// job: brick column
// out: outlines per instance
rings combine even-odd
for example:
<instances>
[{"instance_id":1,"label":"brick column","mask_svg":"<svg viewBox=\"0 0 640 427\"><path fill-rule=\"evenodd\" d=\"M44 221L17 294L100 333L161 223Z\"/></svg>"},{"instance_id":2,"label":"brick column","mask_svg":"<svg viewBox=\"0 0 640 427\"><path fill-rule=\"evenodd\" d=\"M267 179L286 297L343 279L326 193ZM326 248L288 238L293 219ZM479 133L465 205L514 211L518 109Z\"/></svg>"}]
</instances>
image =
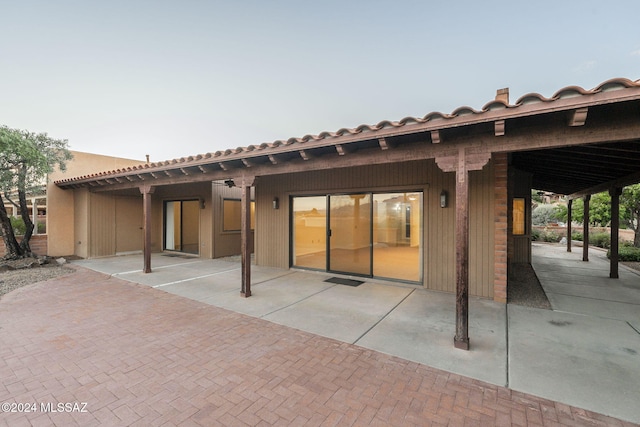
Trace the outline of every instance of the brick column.
<instances>
[{"instance_id":1,"label":"brick column","mask_svg":"<svg viewBox=\"0 0 640 427\"><path fill-rule=\"evenodd\" d=\"M507 249L508 221L508 157L507 153L494 153L492 157L494 169L495 208L494 217L494 226L495 230L494 241L494 285L493 294L494 301L498 302L507 303L507 297L508 258Z\"/></svg>"}]
</instances>

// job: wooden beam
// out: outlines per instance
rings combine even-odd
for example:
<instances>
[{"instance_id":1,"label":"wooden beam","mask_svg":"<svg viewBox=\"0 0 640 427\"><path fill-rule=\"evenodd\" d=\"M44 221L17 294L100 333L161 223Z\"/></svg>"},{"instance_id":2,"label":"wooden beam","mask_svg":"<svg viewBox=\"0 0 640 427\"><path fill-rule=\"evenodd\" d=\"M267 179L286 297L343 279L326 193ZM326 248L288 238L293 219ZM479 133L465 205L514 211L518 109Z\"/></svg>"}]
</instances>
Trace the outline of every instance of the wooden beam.
<instances>
[{"instance_id":1,"label":"wooden beam","mask_svg":"<svg viewBox=\"0 0 640 427\"><path fill-rule=\"evenodd\" d=\"M620 196L622 193L622 188L620 187L610 189L609 193L611 197L611 211L610 244L610 278L619 278L619 236L620 214Z\"/></svg>"},{"instance_id":2,"label":"wooden beam","mask_svg":"<svg viewBox=\"0 0 640 427\"><path fill-rule=\"evenodd\" d=\"M303 160L307 161L313 158L313 156L306 150L298 150L298 152Z\"/></svg>"},{"instance_id":3,"label":"wooden beam","mask_svg":"<svg viewBox=\"0 0 640 427\"><path fill-rule=\"evenodd\" d=\"M179 168L180 172L187 176L189 176L190 175L188 171L187 172L185 168L180 168L180 170Z\"/></svg>"},{"instance_id":4,"label":"wooden beam","mask_svg":"<svg viewBox=\"0 0 640 427\"><path fill-rule=\"evenodd\" d=\"M143 250L144 260L143 273L151 273L151 228L152 204L151 195L155 192L155 187L148 185L139 186L139 190L143 197L143 225L144 241Z\"/></svg>"},{"instance_id":5,"label":"wooden beam","mask_svg":"<svg viewBox=\"0 0 640 427\"><path fill-rule=\"evenodd\" d=\"M569 199L571 200L568 200L567 209L567 252L572 252L572 208L573 200Z\"/></svg>"},{"instance_id":6,"label":"wooden beam","mask_svg":"<svg viewBox=\"0 0 640 427\"><path fill-rule=\"evenodd\" d=\"M606 191L611 188L622 187L635 184L640 182L640 172L636 172L627 176L591 187L582 191L574 193L568 196L569 199L574 199L581 198L587 195L595 194Z\"/></svg>"},{"instance_id":7,"label":"wooden beam","mask_svg":"<svg viewBox=\"0 0 640 427\"><path fill-rule=\"evenodd\" d=\"M203 165L199 165L198 168L203 174L205 174L209 172L209 171L208 167Z\"/></svg>"},{"instance_id":8,"label":"wooden beam","mask_svg":"<svg viewBox=\"0 0 640 427\"><path fill-rule=\"evenodd\" d=\"M573 110L570 114L569 126L573 127L582 126L585 124L588 112L588 107L584 107Z\"/></svg>"},{"instance_id":9,"label":"wooden beam","mask_svg":"<svg viewBox=\"0 0 640 427\"><path fill-rule=\"evenodd\" d=\"M243 162L242 163L246 166L245 167L249 168L253 166L252 162L248 159L244 158L240 160Z\"/></svg>"},{"instance_id":10,"label":"wooden beam","mask_svg":"<svg viewBox=\"0 0 640 427\"><path fill-rule=\"evenodd\" d=\"M229 169L223 162L219 162L218 164L220 168L224 171L228 171Z\"/></svg>"},{"instance_id":11,"label":"wooden beam","mask_svg":"<svg viewBox=\"0 0 640 427\"><path fill-rule=\"evenodd\" d=\"M342 156L346 154L347 152L343 146L339 144L337 144L336 143L335 148L338 154Z\"/></svg>"},{"instance_id":12,"label":"wooden beam","mask_svg":"<svg viewBox=\"0 0 640 427\"><path fill-rule=\"evenodd\" d=\"M456 172L456 203L455 207L456 227L455 235L456 253L456 332L454 338L454 347L469 351L468 320L469 268L469 178L466 166L465 150L460 148L458 158L458 166Z\"/></svg>"},{"instance_id":13,"label":"wooden beam","mask_svg":"<svg viewBox=\"0 0 640 427\"><path fill-rule=\"evenodd\" d=\"M432 130L431 132L430 130L431 140L433 144L439 144L441 141L441 137L440 130Z\"/></svg>"},{"instance_id":14,"label":"wooden beam","mask_svg":"<svg viewBox=\"0 0 640 427\"><path fill-rule=\"evenodd\" d=\"M272 165L277 165L278 163L276 156L272 154L270 154L269 153L268 158Z\"/></svg>"},{"instance_id":15,"label":"wooden beam","mask_svg":"<svg viewBox=\"0 0 640 427\"><path fill-rule=\"evenodd\" d=\"M584 200L583 217L583 261L588 262L589 260L589 255L588 251L589 245L589 233L590 211L589 213L590 207L590 201L591 195L587 195L582 199Z\"/></svg>"},{"instance_id":16,"label":"wooden beam","mask_svg":"<svg viewBox=\"0 0 640 427\"><path fill-rule=\"evenodd\" d=\"M251 247L252 247L250 239L251 235L250 223L251 219L251 198L250 196L251 184L243 179L241 185L241 271L241 296L246 297L251 297Z\"/></svg>"},{"instance_id":17,"label":"wooden beam","mask_svg":"<svg viewBox=\"0 0 640 427\"><path fill-rule=\"evenodd\" d=\"M494 132L495 136L504 136L505 134L505 120L498 120L494 122Z\"/></svg>"},{"instance_id":18,"label":"wooden beam","mask_svg":"<svg viewBox=\"0 0 640 427\"><path fill-rule=\"evenodd\" d=\"M385 138L384 137L378 139L379 145L382 151L389 149L390 147Z\"/></svg>"}]
</instances>

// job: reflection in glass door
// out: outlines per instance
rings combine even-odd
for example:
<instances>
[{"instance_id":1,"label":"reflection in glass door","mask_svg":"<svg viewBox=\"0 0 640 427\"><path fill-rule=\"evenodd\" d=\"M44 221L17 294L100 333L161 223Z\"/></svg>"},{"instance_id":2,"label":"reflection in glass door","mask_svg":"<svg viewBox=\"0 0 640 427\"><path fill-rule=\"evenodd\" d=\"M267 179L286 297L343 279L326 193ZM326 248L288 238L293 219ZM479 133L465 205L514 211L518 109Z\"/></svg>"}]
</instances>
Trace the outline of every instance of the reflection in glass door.
<instances>
[{"instance_id":1,"label":"reflection in glass door","mask_svg":"<svg viewBox=\"0 0 640 427\"><path fill-rule=\"evenodd\" d=\"M374 195L373 260L373 275L377 277L384 277L416 282L421 280L421 244L422 226L421 222L422 192L412 193L387 193Z\"/></svg>"},{"instance_id":2,"label":"reflection in glass door","mask_svg":"<svg viewBox=\"0 0 640 427\"><path fill-rule=\"evenodd\" d=\"M292 266L335 272L387 278L415 282L422 281L422 242L423 192L364 193L337 195L292 197Z\"/></svg>"},{"instance_id":3,"label":"reflection in glass door","mask_svg":"<svg viewBox=\"0 0 640 427\"><path fill-rule=\"evenodd\" d=\"M165 218L164 229L165 236L164 245L164 250L172 250L194 254L199 254L199 216L200 202L197 200L190 200L186 201L166 201L164 207Z\"/></svg>"},{"instance_id":4,"label":"reflection in glass door","mask_svg":"<svg viewBox=\"0 0 640 427\"><path fill-rule=\"evenodd\" d=\"M335 195L329 196L330 206L330 252L328 270L338 272L351 273L371 276L371 194L364 194Z\"/></svg>"},{"instance_id":5,"label":"reflection in glass door","mask_svg":"<svg viewBox=\"0 0 640 427\"><path fill-rule=\"evenodd\" d=\"M326 196L312 196L310 197L296 197L292 199L293 212L292 243L293 252L292 257L292 262L293 266L325 270L327 260L326 256L327 234Z\"/></svg>"}]
</instances>

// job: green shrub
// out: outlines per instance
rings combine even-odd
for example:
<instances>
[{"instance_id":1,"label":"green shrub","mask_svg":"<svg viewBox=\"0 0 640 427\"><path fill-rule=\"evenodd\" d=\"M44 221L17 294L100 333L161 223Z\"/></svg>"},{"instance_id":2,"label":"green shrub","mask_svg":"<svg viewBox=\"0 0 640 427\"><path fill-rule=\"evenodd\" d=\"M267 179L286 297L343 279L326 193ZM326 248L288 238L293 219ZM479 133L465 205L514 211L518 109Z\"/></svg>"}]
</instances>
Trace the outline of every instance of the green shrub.
<instances>
[{"instance_id":1,"label":"green shrub","mask_svg":"<svg viewBox=\"0 0 640 427\"><path fill-rule=\"evenodd\" d=\"M26 227L22 218L18 217L12 217L10 218L14 233L16 235L23 235L26 231Z\"/></svg>"},{"instance_id":2,"label":"green shrub","mask_svg":"<svg viewBox=\"0 0 640 427\"><path fill-rule=\"evenodd\" d=\"M551 242L556 243L560 241L560 235L557 233L553 231L545 231L542 236L542 240L545 242Z\"/></svg>"},{"instance_id":3,"label":"green shrub","mask_svg":"<svg viewBox=\"0 0 640 427\"><path fill-rule=\"evenodd\" d=\"M629 262L640 262L640 249L632 246L620 246L619 249L619 260ZM607 257L610 257L610 249L607 253Z\"/></svg>"},{"instance_id":4,"label":"green shrub","mask_svg":"<svg viewBox=\"0 0 640 427\"><path fill-rule=\"evenodd\" d=\"M537 229L533 229L531 232L531 237L532 241L537 241L541 240L541 231Z\"/></svg>"},{"instance_id":5,"label":"green shrub","mask_svg":"<svg viewBox=\"0 0 640 427\"><path fill-rule=\"evenodd\" d=\"M608 249L611 245L610 236L608 233L594 233L590 238L589 244L595 246Z\"/></svg>"},{"instance_id":6,"label":"green shrub","mask_svg":"<svg viewBox=\"0 0 640 427\"><path fill-rule=\"evenodd\" d=\"M583 233L578 231L572 231L572 240L581 241L583 241Z\"/></svg>"}]
</instances>

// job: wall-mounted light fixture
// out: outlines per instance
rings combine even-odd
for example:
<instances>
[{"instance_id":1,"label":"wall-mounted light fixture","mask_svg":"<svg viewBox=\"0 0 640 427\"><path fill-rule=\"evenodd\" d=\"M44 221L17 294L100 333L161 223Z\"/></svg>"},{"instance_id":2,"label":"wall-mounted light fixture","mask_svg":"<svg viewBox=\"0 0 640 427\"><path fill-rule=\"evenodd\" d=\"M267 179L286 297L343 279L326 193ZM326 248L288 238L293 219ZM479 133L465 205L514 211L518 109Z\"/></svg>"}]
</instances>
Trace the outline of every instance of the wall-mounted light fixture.
<instances>
[{"instance_id":1,"label":"wall-mounted light fixture","mask_svg":"<svg viewBox=\"0 0 640 427\"><path fill-rule=\"evenodd\" d=\"M444 190L442 190L440 194L440 207L442 208L446 208L448 203L448 193Z\"/></svg>"},{"instance_id":2,"label":"wall-mounted light fixture","mask_svg":"<svg viewBox=\"0 0 640 427\"><path fill-rule=\"evenodd\" d=\"M230 188L235 187L235 181L234 183L233 179L228 179L224 181L225 185L226 185Z\"/></svg>"},{"instance_id":3,"label":"wall-mounted light fixture","mask_svg":"<svg viewBox=\"0 0 640 427\"><path fill-rule=\"evenodd\" d=\"M279 199L278 197L274 197L273 200L273 209L275 210L279 209Z\"/></svg>"}]
</instances>

